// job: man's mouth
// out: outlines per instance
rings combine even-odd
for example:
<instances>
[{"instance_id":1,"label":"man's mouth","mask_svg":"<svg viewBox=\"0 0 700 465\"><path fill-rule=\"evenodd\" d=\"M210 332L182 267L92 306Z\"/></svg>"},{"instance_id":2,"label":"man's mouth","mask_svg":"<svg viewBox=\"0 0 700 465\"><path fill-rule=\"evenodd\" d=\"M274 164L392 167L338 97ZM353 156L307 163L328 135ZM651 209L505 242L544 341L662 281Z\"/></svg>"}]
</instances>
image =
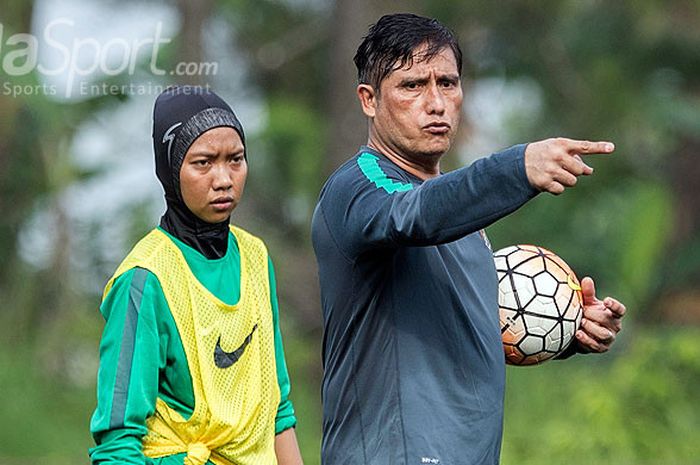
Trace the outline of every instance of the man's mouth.
<instances>
[{"instance_id":1,"label":"man's mouth","mask_svg":"<svg viewBox=\"0 0 700 465\"><path fill-rule=\"evenodd\" d=\"M442 122L433 122L423 126L423 130L424 130L432 134L440 135L448 133L452 127L448 123Z\"/></svg>"}]
</instances>

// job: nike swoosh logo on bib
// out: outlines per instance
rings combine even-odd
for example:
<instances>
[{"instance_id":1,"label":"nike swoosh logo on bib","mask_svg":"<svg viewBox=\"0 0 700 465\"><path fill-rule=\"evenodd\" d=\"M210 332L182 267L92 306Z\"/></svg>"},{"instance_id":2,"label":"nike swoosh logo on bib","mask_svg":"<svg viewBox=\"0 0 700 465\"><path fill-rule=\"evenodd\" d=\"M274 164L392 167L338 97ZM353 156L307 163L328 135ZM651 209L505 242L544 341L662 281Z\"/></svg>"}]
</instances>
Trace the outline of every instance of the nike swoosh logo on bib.
<instances>
[{"instance_id":1,"label":"nike swoosh logo on bib","mask_svg":"<svg viewBox=\"0 0 700 465\"><path fill-rule=\"evenodd\" d=\"M249 334L238 348L231 352L227 352L223 350L220 344L221 340L221 336L220 335L215 348L214 357L215 366L222 369L228 368L238 361L251 341L253 334L257 328L258 324L255 324Z\"/></svg>"}]
</instances>

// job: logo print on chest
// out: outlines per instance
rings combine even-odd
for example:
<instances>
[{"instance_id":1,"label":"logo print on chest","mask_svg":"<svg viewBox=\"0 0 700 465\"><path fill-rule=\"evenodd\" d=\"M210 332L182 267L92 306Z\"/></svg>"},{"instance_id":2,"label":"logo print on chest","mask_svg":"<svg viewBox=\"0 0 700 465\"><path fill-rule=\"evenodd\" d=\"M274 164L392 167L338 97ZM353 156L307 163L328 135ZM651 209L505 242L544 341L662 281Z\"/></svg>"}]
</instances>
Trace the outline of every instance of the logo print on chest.
<instances>
[{"instance_id":1,"label":"logo print on chest","mask_svg":"<svg viewBox=\"0 0 700 465\"><path fill-rule=\"evenodd\" d=\"M251 341L254 333L258 326L256 323L249 334L238 348L231 352L224 351L221 346L221 336L218 338L214 353L214 362L217 367L223 369L228 368L238 361Z\"/></svg>"}]
</instances>

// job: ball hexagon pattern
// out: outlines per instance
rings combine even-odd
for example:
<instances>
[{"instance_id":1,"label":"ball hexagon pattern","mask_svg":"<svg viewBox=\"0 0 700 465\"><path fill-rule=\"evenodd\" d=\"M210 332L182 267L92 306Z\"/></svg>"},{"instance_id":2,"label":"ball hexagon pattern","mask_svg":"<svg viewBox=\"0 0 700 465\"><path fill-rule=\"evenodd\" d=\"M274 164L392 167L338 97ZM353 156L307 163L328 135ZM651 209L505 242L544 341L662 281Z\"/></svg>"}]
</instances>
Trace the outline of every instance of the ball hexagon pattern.
<instances>
[{"instance_id":1,"label":"ball hexagon pattern","mask_svg":"<svg viewBox=\"0 0 700 465\"><path fill-rule=\"evenodd\" d=\"M507 363L513 365L531 365L541 363L554 357L564 351L572 341L582 318L582 296L579 280L569 266L559 256L544 248L532 245L515 245L496 251L494 256L499 282L499 308L502 339Z\"/></svg>"}]
</instances>

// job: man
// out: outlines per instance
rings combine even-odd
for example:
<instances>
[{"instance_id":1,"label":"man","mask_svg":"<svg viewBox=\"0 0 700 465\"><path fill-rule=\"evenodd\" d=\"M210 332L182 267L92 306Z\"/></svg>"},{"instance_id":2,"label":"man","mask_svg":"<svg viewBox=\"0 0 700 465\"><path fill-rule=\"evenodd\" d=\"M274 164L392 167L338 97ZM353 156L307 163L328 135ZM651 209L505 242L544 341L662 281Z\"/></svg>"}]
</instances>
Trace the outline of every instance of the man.
<instances>
[{"instance_id":1,"label":"man","mask_svg":"<svg viewBox=\"0 0 700 465\"><path fill-rule=\"evenodd\" d=\"M498 318L497 281L492 254L480 230L515 210L543 190L556 194L576 184L577 177L593 173L578 155L613 152L612 143L554 139L516 146L445 175L440 172L440 158L447 152L459 124L463 96L460 83L462 53L451 32L435 20L407 14L384 16L371 28L354 56L359 75L358 97L369 122L369 143L330 177L322 191L313 217L312 236L319 267L324 324L323 436L322 459L325 465L443 464L448 465L497 464L499 459L502 429L505 370ZM582 281L585 304L583 326L576 334L576 351L606 352L619 330L625 307L613 298L597 300L592 279Z\"/></svg>"},{"instance_id":2,"label":"man","mask_svg":"<svg viewBox=\"0 0 700 465\"><path fill-rule=\"evenodd\" d=\"M290 388L280 334L274 272L263 241L240 229L229 225L230 215L241 200L247 174L247 159L243 129L230 107L215 94L199 87L169 87L155 102L153 136L157 175L164 188L167 209L159 225L135 246L108 282L100 309L106 321L100 348L97 407L90 423L96 446L90 450L92 464L227 465L302 464L294 430L296 418L288 396Z\"/></svg>"}]
</instances>

